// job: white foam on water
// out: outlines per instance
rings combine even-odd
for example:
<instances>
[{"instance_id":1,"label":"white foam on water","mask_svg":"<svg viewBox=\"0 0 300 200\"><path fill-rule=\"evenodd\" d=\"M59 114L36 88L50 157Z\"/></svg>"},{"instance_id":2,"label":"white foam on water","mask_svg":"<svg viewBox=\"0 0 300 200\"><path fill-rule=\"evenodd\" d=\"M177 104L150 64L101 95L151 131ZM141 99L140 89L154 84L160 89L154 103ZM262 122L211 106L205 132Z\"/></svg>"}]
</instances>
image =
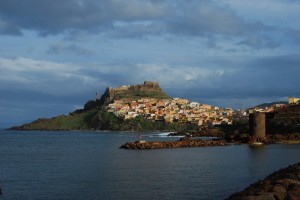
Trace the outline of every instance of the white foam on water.
<instances>
[{"instance_id":1,"label":"white foam on water","mask_svg":"<svg viewBox=\"0 0 300 200\"><path fill-rule=\"evenodd\" d=\"M163 138L174 137L183 137L181 136L169 136L170 133L174 133L172 132L164 132L162 133L157 133L149 135L149 137L159 137Z\"/></svg>"}]
</instances>

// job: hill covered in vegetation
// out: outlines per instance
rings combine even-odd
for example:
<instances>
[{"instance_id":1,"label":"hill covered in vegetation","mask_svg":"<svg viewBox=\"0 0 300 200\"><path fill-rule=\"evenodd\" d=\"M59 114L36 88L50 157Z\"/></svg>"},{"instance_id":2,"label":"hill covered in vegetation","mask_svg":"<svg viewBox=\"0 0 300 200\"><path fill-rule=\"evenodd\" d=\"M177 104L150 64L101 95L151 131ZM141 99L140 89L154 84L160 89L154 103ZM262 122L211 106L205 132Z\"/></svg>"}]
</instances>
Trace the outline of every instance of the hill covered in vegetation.
<instances>
[{"instance_id":1,"label":"hill covered in vegetation","mask_svg":"<svg viewBox=\"0 0 300 200\"><path fill-rule=\"evenodd\" d=\"M194 129L197 127L190 124L174 123L156 122L147 120L142 117L138 117L131 119L126 119L119 117L112 113L107 111L106 106L116 100L124 99L129 100L135 100L143 98L170 99L170 97L160 88L159 83L155 82L146 81L142 84L127 86L122 86L115 88L107 87L101 97L97 96L95 100L90 100L85 104L83 109L76 110L66 115L61 115L48 119L44 118L38 119L30 123L19 126L13 127L10 129L17 130L103 130L126 131L140 130L145 131L168 130L181 130Z\"/></svg>"}]
</instances>

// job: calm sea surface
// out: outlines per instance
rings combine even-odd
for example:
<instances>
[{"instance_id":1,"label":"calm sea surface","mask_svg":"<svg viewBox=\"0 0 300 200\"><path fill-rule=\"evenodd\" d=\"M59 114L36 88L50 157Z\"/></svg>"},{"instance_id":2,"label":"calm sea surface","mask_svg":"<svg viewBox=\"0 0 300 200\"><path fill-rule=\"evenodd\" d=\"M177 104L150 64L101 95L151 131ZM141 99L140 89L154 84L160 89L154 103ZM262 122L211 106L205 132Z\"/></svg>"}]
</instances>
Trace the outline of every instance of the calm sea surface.
<instances>
[{"instance_id":1,"label":"calm sea surface","mask_svg":"<svg viewBox=\"0 0 300 200\"><path fill-rule=\"evenodd\" d=\"M147 150L139 151L118 149L120 145L126 142L136 140L136 135L132 133L108 132L86 132L6 131L0 131L0 183L3 193L0 200L23 199L41 199L52 200L69 199L73 200L98 199L108 200L113 199L128 199L132 200L137 199L158 199L162 200L167 199L223 199L232 193L242 189L251 183L263 178L272 172L286 166L300 161L300 145L270 145L257 148L252 148L247 145L231 145L224 147L185 148L173 149ZM146 140L176 140L179 138L168 138L158 133L147 133L142 137Z\"/></svg>"}]
</instances>

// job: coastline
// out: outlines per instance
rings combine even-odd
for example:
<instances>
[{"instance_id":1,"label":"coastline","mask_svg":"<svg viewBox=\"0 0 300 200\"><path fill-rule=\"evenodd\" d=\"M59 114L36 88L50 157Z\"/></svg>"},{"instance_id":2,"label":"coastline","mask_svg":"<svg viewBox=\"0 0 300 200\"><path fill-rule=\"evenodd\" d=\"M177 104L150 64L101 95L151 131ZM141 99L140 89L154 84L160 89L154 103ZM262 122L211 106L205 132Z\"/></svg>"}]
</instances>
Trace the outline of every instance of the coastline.
<instances>
[{"instance_id":1,"label":"coastline","mask_svg":"<svg viewBox=\"0 0 300 200\"><path fill-rule=\"evenodd\" d=\"M155 131L147 131L142 133L159 133L164 134L165 137L176 138L184 138L187 136L194 140L204 137L212 137L216 140L224 140L226 144L252 144L255 138L247 134L226 134L222 136L217 136L214 134L211 135L207 134L197 134L193 135L188 132L181 132L183 131L178 132L170 130L157 130ZM268 135L263 138L258 138L263 142L261 143L265 145L272 144L300 144L300 133L293 133L291 134L276 134ZM110 132L113 130L106 130L84 129L16 129L13 127L6 129L0 129L0 131L42 131L57 132L61 131L72 132L72 131L79 132L83 132L87 131L92 132ZM115 132L126 133L130 134L134 134L137 132L134 130L125 130L121 131L112 131ZM146 143L151 146L151 141L150 143ZM158 143L162 143L161 141L157 141ZM130 142L133 143L135 142ZM145 147L140 147L143 148Z\"/></svg>"},{"instance_id":2,"label":"coastline","mask_svg":"<svg viewBox=\"0 0 300 200\"><path fill-rule=\"evenodd\" d=\"M274 143L276 144L300 144L300 140L294 140L296 141L290 140L286 140L278 142Z\"/></svg>"}]
</instances>

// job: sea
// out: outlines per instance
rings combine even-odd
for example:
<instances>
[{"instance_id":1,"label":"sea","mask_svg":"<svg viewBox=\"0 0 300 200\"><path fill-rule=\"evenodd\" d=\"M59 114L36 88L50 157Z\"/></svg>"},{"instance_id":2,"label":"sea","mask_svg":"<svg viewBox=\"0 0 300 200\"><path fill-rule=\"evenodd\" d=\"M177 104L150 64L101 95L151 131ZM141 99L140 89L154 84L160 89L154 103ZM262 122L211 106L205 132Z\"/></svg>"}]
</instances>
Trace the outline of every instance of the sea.
<instances>
[{"instance_id":1,"label":"sea","mask_svg":"<svg viewBox=\"0 0 300 200\"><path fill-rule=\"evenodd\" d=\"M231 145L219 147L204 147L146 150L127 150L118 148L124 143L137 140L139 134L132 132L108 132L62 131L14 131L2 130L0 134L0 186L2 190L1 200L20 200L24 199L35 200L119 200L177 200L210 199L214 200L223 199L235 192L242 190L248 185L264 178L271 173L289 165L300 161L300 145L284 144L277 144L254 147L247 145ZM178 140L178 137L169 137L166 132L142 133L143 140L149 141Z\"/></svg>"}]
</instances>

